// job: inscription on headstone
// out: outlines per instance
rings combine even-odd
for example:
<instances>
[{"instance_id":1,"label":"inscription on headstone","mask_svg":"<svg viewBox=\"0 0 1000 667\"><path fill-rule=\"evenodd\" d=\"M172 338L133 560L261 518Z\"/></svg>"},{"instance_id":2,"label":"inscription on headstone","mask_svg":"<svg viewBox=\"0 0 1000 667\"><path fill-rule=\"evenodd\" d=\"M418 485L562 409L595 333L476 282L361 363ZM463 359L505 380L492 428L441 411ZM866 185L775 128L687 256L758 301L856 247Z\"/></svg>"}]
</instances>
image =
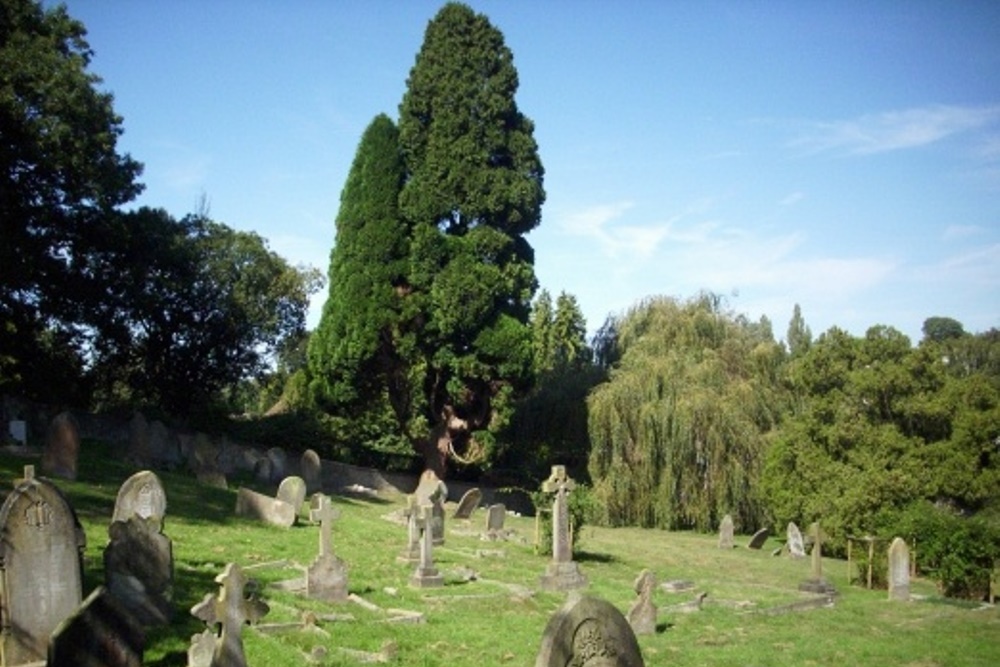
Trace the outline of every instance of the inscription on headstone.
<instances>
[{"instance_id":1,"label":"inscription on headstone","mask_svg":"<svg viewBox=\"0 0 1000 667\"><path fill-rule=\"evenodd\" d=\"M540 650L536 657L535 667L644 667L644 661L634 631L620 611L608 602L595 597L583 596L569 601L551 618L544 631Z\"/></svg>"},{"instance_id":2,"label":"inscription on headstone","mask_svg":"<svg viewBox=\"0 0 1000 667\"><path fill-rule=\"evenodd\" d=\"M143 470L134 474L125 481L120 488L116 498L112 521L125 521L134 515L143 518L155 517L161 520L165 517L167 502L164 488L159 478L153 471Z\"/></svg>"}]
</instances>

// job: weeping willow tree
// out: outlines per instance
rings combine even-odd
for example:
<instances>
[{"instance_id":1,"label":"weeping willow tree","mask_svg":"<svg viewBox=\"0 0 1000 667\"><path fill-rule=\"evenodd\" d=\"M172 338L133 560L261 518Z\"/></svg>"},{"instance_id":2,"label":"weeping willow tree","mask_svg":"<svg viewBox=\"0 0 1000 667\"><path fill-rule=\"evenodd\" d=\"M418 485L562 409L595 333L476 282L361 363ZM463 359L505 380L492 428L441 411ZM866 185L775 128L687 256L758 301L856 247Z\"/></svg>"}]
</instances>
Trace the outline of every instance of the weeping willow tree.
<instances>
[{"instance_id":1,"label":"weeping willow tree","mask_svg":"<svg viewBox=\"0 0 1000 667\"><path fill-rule=\"evenodd\" d=\"M753 322L725 310L721 297L705 293L684 302L668 297L651 297L613 321L617 363L611 369L609 381L594 389L588 400L591 449L588 467L607 524L709 530L728 512L742 530L756 529L765 516L757 490L765 444L781 413L779 370L784 351L774 340L769 321Z\"/></svg>"}]
</instances>

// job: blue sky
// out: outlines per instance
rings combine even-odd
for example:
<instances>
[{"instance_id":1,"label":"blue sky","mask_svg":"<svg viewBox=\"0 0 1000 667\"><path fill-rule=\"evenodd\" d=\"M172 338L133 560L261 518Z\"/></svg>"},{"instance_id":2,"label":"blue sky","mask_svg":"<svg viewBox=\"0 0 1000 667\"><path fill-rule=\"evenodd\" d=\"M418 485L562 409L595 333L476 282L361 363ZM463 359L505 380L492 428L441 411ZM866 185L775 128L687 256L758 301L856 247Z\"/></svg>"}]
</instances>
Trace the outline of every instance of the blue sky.
<instances>
[{"instance_id":1,"label":"blue sky","mask_svg":"<svg viewBox=\"0 0 1000 667\"><path fill-rule=\"evenodd\" d=\"M767 315L782 338L796 302L815 335L836 325L860 336L872 324L892 325L918 342L923 319L936 315L954 317L973 333L1000 326L1000 3L989 1L795 2L545 1L469 2L503 32L520 75L519 109L534 120L548 191L541 224L530 236L541 287L575 294L592 330L648 295L688 297L705 288L726 296L732 309L754 319ZM69 0L69 12L86 24L95 57L92 65L125 121L120 147L145 164L145 192L138 203L165 208L178 217L195 210L204 194L212 217L233 227L257 231L283 257L327 271L340 193L362 132L378 112L395 118L424 30L442 2L197 0ZM314 298L309 322L315 326L326 290Z\"/></svg>"}]
</instances>

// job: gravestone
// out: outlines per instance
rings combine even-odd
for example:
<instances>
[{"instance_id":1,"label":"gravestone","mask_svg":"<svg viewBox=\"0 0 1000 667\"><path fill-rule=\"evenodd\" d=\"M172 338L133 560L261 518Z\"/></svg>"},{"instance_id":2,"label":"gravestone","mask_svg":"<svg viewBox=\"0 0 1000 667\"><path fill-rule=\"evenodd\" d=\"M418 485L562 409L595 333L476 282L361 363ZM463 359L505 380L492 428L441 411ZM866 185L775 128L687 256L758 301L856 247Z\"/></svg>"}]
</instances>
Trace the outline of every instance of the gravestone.
<instances>
[{"instance_id":1,"label":"gravestone","mask_svg":"<svg viewBox=\"0 0 1000 667\"><path fill-rule=\"evenodd\" d=\"M803 538L800 530L794 522L789 522L786 532L787 536L787 543L790 556L794 558L799 558L806 557Z\"/></svg>"},{"instance_id":2,"label":"gravestone","mask_svg":"<svg viewBox=\"0 0 1000 667\"><path fill-rule=\"evenodd\" d=\"M505 531L506 507L502 504L494 504L489 507L487 512L486 533L486 538L489 540L505 539Z\"/></svg>"},{"instance_id":3,"label":"gravestone","mask_svg":"<svg viewBox=\"0 0 1000 667\"><path fill-rule=\"evenodd\" d=\"M151 451L149 439L149 427L143 413L136 411L129 423L129 441L127 458L132 462L141 466L146 466L151 464Z\"/></svg>"},{"instance_id":4,"label":"gravestone","mask_svg":"<svg viewBox=\"0 0 1000 667\"><path fill-rule=\"evenodd\" d=\"M23 420L13 420L9 422L8 432L11 438L20 445L23 446L27 444L27 422Z\"/></svg>"},{"instance_id":5,"label":"gravestone","mask_svg":"<svg viewBox=\"0 0 1000 667\"><path fill-rule=\"evenodd\" d=\"M256 461L253 471L254 477L258 482L265 483L270 483L273 476L271 460L267 457L263 456Z\"/></svg>"},{"instance_id":6,"label":"gravestone","mask_svg":"<svg viewBox=\"0 0 1000 667\"><path fill-rule=\"evenodd\" d=\"M540 581L541 588L548 590L570 590L585 587L588 583L587 578L581 572L577 563L572 560L572 545L569 533L568 495L576 486L574 481L566 475L565 466L553 465L549 478L542 484L542 492L555 495L552 512L552 534L553 540L552 553L553 557Z\"/></svg>"},{"instance_id":7,"label":"gravestone","mask_svg":"<svg viewBox=\"0 0 1000 667\"><path fill-rule=\"evenodd\" d=\"M415 571L410 580L411 586L422 588L443 586L443 578L434 565L432 553L433 547L433 507L429 504L421 504L415 510L417 524L421 531L419 562Z\"/></svg>"},{"instance_id":8,"label":"gravestone","mask_svg":"<svg viewBox=\"0 0 1000 667\"><path fill-rule=\"evenodd\" d=\"M172 466L181 462L179 441L161 421L155 420L148 427L149 450L151 462Z\"/></svg>"},{"instance_id":9,"label":"gravestone","mask_svg":"<svg viewBox=\"0 0 1000 667\"><path fill-rule=\"evenodd\" d=\"M317 452L311 449L307 449L302 455L300 462L300 473L306 484L307 492L315 492L322 491L322 462Z\"/></svg>"},{"instance_id":10,"label":"gravestone","mask_svg":"<svg viewBox=\"0 0 1000 667\"><path fill-rule=\"evenodd\" d=\"M432 536L435 547L444 544L445 536L445 517L444 504L447 498L448 490L444 482L440 480L433 470L428 469L422 473L417 487L414 493L418 505L428 504L432 505Z\"/></svg>"},{"instance_id":11,"label":"gravestone","mask_svg":"<svg viewBox=\"0 0 1000 667\"><path fill-rule=\"evenodd\" d=\"M4 665L16 665L45 659L50 635L60 623L76 611L82 600L82 552L86 544L85 534L73 510L57 487L46 479L34 478L32 469L25 469L25 477L5 500L0 510L0 607L3 626L0 635L0 651Z\"/></svg>"},{"instance_id":12,"label":"gravestone","mask_svg":"<svg viewBox=\"0 0 1000 667\"><path fill-rule=\"evenodd\" d=\"M462 496L452 518L459 519L469 519L474 511L479 505L482 499L482 494L481 490L477 488L472 488Z\"/></svg>"},{"instance_id":13,"label":"gravestone","mask_svg":"<svg viewBox=\"0 0 1000 667\"><path fill-rule=\"evenodd\" d=\"M905 601L910 601L910 561L909 548L902 538L897 537L891 542L888 552L888 600Z\"/></svg>"},{"instance_id":14,"label":"gravestone","mask_svg":"<svg viewBox=\"0 0 1000 667\"><path fill-rule=\"evenodd\" d=\"M238 489L235 513L240 516L254 519L285 528L289 528L294 524L297 513L295 509L287 503L242 487Z\"/></svg>"},{"instance_id":15,"label":"gravestone","mask_svg":"<svg viewBox=\"0 0 1000 667\"><path fill-rule=\"evenodd\" d=\"M407 505L403 512L407 520L408 540L407 546L397 558L398 561L408 563L417 563L420 559L420 540L421 534L419 525L418 506L415 495L407 495Z\"/></svg>"},{"instance_id":16,"label":"gravestone","mask_svg":"<svg viewBox=\"0 0 1000 667\"><path fill-rule=\"evenodd\" d=\"M626 618L633 631L636 635L643 634L656 634L657 609L652 600L653 593L656 587L656 577L648 568L640 573L634 583L634 589L638 597L629 610Z\"/></svg>"},{"instance_id":17,"label":"gravestone","mask_svg":"<svg viewBox=\"0 0 1000 667\"><path fill-rule=\"evenodd\" d=\"M277 499L290 505L294 508L297 515L302 506L305 501L307 491L306 482L300 476L290 476L283 479L278 488L276 495Z\"/></svg>"},{"instance_id":18,"label":"gravestone","mask_svg":"<svg viewBox=\"0 0 1000 667\"><path fill-rule=\"evenodd\" d=\"M142 629L103 587L98 587L91 593L74 614L62 622L53 634L48 649L47 667L79 667L84 666L117 667L142 667L145 638Z\"/></svg>"},{"instance_id":19,"label":"gravestone","mask_svg":"<svg viewBox=\"0 0 1000 667\"><path fill-rule=\"evenodd\" d=\"M750 549L758 550L762 548L764 544L770 535L770 532L768 528L763 528L755 532L747 546Z\"/></svg>"},{"instance_id":20,"label":"gravestone","mask_svg":"<svg viewBox=\"0 0 1000 667\"><path fill-rule=\"evenodd\" d=\"M43 451L41 463L43 472L51 476L75 481L77 474L77 466L80 444L79 428L76 420L70 412L62 412L51 421L48 428L45 447Z\"/></svg>"},{"instance_id":21,"label":"gravestone","mask_svg":"<svg viewBox=\"0 0 1000 667\"><path fill-rule=\"evenodd\" d=\"M731 515L725 514L720 525L718 547L721 549L732 549L734 546L734 527Z\"/></svg>"},{"instance_id":22,"label":"gravestone","mask_svg":"<svg viewBox=\"0 0 1000 667\"><path fill-rule=\"evenodd\" d=\"M332 544L332 522L339 517L339 513L332 505L329 497L323 494L316 494L312 500L309 520L320 523L319 553L307 570L306 577L306 593L310 597L330 602L339 602L348 599L347 570L345 563L334 554Z\"/></svg>"},{"instance_id":23,"label":"gravestone","mask_svg":"<svg viewBox=\"0 0 1000 667\"><path fill-rule=\"evenodd\" d=\"M813 546L811 554L811 574L809 579L799 585L799 590L814 593L830 596L837 594L835 588L824 579L822 568L822 542L824 538L819 522L814 522L808 530L813 539Z\"/></svg>"},{"instance_id":24,"label":"gravestone","mask_svg":"<svg viewBox=\"0 0 1000 667\"><path fill-rule=\"evenodd\" d=\"M103 553L105 583L110 594L114 596L138 623L144 626L167 625L172 617L172 604L173 564L171 540L162 533L161 517L156 516L144 517L134 514L126 520L113 521L109 527L110 540Z\"/></svg>"},{"instance_id":25,"label":"gravestone","mask_svg":"<svg viewBox=\"0 0 1000 667\"><path fill-rule=\"evenodd\" d=\"M287 475L287 455L284 450L278 447L274 447L267 450L266 455L270 462L271 466L271 482L283 480Z\"/></svg>"},{"instance_id":26,"label":"gravestone","mask_svg":"<svg viewBox=\"0 0 1000 667\"><path fill-rule=\"evenodd\" d=\"M635 634L628 622L618 609L606 601L589 595L570 599L549 621L544 632L540 649L534 667L645 667L644 661Z\"/></svg>"},{"instance_id":27,"label":"gravestone","mask_svg":"<svg viewBox=\"0 0 1000 667\"><path fill-rule=\"evenodd\" d=\"M245 624L255 623L269 611L268 605L255 598L248 598L246 594L247 581L238 565L231 562L215 580L222 587L217 596L208 593L203 600L191 609L192 615L206 623L210 628L203 633L192 637L192 645L189 651L189 665L200 667L247 667L242 640L242 629ZM217 637L212 630L220 625L220 633ZM207 655L210 651L211 659L205 663Z\"/></svg>"},{"instance_id":28,"label":"gravestone","mask_svg":"<svg viewBox=\"0 0 1000 667\"><path fill-rule=\"evenodd\" d=\"M112 521L125 521L134 515L143 518L155 517L162 521L165 516L167 505L165 491L159 478L153 471L144 470L134 474L123 483L118 492L115 503Z\"/></svg>"}]
</instances>

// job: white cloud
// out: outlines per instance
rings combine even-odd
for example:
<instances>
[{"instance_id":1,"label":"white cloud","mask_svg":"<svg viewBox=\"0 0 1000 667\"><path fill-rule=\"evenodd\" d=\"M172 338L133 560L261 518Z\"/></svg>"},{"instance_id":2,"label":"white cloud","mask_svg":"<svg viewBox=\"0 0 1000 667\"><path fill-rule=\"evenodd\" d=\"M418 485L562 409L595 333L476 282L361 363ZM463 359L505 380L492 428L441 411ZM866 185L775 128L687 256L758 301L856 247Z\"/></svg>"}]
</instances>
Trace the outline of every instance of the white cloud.
<instances>
[{"instance_id":1,"label":"white cloud","mask_svg":"<svg viewBox=\"0 0 1000 667\"><path fill-rule=\"evenodd\" d=\"M861 155L879 153L923 146L942 140L953 135L990 126L1000 122L1000 106L972 107L934 105L925 107L863 115L857 118L844 120L812 123L803 135L792 142L792 146L805 149L810 152L823 152L830 151Z\"/></svg>"}]
</instances>

